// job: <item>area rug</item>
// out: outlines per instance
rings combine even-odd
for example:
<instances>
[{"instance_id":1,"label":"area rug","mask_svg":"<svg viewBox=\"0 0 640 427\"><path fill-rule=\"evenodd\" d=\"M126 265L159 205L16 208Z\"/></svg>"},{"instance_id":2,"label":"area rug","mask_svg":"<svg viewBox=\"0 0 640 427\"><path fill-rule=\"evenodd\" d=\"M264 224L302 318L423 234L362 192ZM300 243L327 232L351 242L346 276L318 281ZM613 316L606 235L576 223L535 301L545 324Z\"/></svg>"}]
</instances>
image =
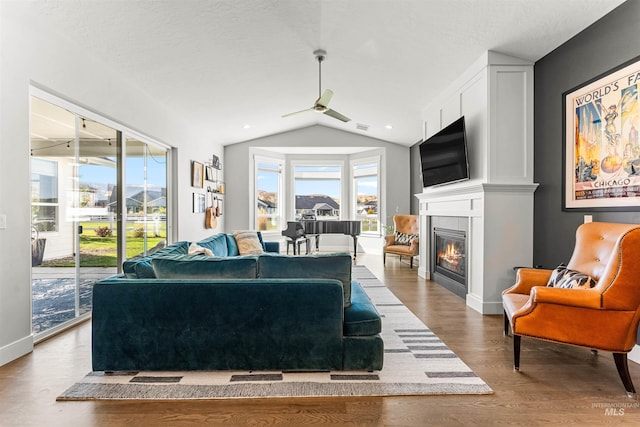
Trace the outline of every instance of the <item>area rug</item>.
<instances>
[{"instance_id":1,"label":"area rug","mask_svg":"<svg viewBox=\"0 0 640 427\"><path fill-rule=\"evenodd\" d=\"M375 396L473 394L492 394L492 389L461 360L431 331L397 299L393 293L364 266L353 266L353 278L360 282L382 316L382 336L384 343L384 366L381 371L367 372L255 372L207 371L185 372L131 372L106 375L102 372L93 372L61 394L57 401L82 400L166 400L306 397L333 396Z\"/></svg>"}]
</instances>

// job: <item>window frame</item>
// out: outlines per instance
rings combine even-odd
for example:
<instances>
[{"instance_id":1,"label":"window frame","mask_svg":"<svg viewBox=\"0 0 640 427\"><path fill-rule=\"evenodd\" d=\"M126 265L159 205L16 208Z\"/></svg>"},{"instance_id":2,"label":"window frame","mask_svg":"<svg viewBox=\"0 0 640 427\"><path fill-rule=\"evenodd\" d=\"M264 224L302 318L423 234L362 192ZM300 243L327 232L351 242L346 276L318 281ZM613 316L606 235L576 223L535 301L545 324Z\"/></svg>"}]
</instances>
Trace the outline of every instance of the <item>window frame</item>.
<instances>
[{"instance_id":1,"label":"window frame","mask_svg":"<svg viewBox=\"0 0 640 427\"><path fill-rule=\"evenodd\" d=\"M296 167L300 166L305 167L338 167L340 172L330 172L339 174L340 202L340 213L337 219L342 219L349 218L348 205L343 202L347 199L348 188L345 184L345 160L337 159L316 159L314 160L290 159L291 176L289 186L291 190L288 196L290 203L290 218L295 221L296 215L296 209L295 205L296 195ZM301 179L316 179L312 175L318 172L304 172L307 177ZM317 179L322 180L327 178L323 178L321 174Z\"/></svg>"},{"instance_id":2,"label":"window frame","mask_svg":"<svg viewBox=\"0 0 640 427\"><path fill-rule=\"evenodd\" d=\"M377 206L376 218L377 222L377 229L374 231L364 231L364 226L362 233L372 235L381 235L382 233L383 226L381 222L381 212L382 208L381 197L382 175L381 166L381 155L376 155L374 156L364 157L350 160L350 189L351 199L350 201L353 219L360 219L357 207L358 203L358 190L356 180L359 178L375 176L377 177L377 186L376 190ZM375 164L376 168L375 175L366 171L359 174L356 170L357 166L366 165L368 164Z\"/></svg>"},{"instance_id":3,"label":"window frame","mask_svg":"<svg viewBox=\"0 0 640 427\"><path fill-rule=\"evenodd\" d=\"M276 214L266 215L266 217L270 217L277 218L278 230L259 230L264 234L275 233L279 234L285 223L285 215L286 209L284 208L285 194L285 190L284 186L286 173L285 168L286 164L285 159L261 154L253 154L253 165L252 190L250 193L251 218L250 219L252 229L258 230L259 216L264 217L265 215L260 216L257 207L258 178L260 169L259 164L271 164L277 166L277 170L279 174L277 189L278 210ZM270 169L265 169L266 171L275 172Z\"/></svg>"}]
</instances>

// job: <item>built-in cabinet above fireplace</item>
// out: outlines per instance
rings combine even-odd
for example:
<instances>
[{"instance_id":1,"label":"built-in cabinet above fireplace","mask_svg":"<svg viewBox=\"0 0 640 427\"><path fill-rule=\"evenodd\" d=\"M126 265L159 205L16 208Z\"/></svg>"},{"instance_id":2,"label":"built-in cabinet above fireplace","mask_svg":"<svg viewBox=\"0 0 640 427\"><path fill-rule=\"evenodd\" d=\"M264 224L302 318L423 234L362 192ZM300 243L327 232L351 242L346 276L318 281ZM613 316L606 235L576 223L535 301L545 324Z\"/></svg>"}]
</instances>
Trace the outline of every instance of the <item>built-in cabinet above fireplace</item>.
<instances>
[{"instance_id":1,"label":"built-in cabinet above fireplace","mask_svg":"<svg viewBox=\"0 0 640 427\"><path fill-rule=\"evenodd\" d=\"M533 194L537 187L533 180L533 66L531 62L493 52L487 52L423 112L425 139L461 116L465 116L468 148L470 181L423 189L423 193L415 195L419 200L420 228L420 276L433 280L466 299L467 305L484 314L498 314L502 312L501 292L515 282L514 265L531 265L533 258ZM439 254L443 244L447 252L442 259Z\"/></svg>"}]
</instances>

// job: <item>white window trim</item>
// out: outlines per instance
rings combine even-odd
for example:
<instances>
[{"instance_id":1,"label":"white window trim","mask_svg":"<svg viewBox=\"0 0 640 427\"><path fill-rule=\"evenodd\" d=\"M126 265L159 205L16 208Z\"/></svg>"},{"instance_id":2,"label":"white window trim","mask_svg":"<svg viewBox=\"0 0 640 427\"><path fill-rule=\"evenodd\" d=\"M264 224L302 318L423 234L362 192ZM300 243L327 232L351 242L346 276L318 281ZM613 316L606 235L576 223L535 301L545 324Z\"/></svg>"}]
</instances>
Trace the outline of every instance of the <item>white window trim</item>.
<instances>
[{"instance_id":1,"label":"white window trim","mask_svg":"<svg viewBox=\"0 0 640 427\"><path fill-rule=\"evenodd\" d=\"M376 196L378 201L378 210L377 215L378 227L378 231L374 233L367 232L362 234L376 234L380 235L382 232L382 201L381 189L383 184L383 179L381 166L382 156L380 155L375 155L375 156L352 159L350 162L349 175L350 173L350 195L351 193L350 203L353 219L357 214L357 189L355 183L356 174L355 173L355 167L362 164L375 163L377 164L377 173L376 175L378 179L377 192ZM373 176L373 174L364 174L360 176Z\"/></svg>"}]
</instances>

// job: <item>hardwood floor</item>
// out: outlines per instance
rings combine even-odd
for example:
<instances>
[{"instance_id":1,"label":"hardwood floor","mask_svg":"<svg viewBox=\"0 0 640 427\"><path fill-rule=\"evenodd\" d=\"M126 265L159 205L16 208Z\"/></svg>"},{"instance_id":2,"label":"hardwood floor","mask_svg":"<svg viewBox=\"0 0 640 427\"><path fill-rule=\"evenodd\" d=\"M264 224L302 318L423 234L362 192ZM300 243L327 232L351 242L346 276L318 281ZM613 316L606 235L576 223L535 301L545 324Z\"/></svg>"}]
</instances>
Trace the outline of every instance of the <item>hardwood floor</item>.
<instances>
[{"instance_id":1,"label":"hardwood floor","mask_svg":"<svg viewBox=\"0 0 640 427\"><path fill-rule=\"evenodd\" d=\"M106 426L222 424L251 425L287 425L298 426L307 424L404 426L511 425L567 425L640 424L640 401L627 399L610 354L603 352L594 357L589 350L523 339L520 374L512 370L512 338L502 336L502 316L484 316L467 307L463 300L436 284L417 277L417 268L409 269L408 262L399 262L397 257L388 257L386 269L382 264L382 256L361 255L357 263L366 265L469 366L494 389L494 395L472 396L438 396L416 397L275 399L163 402L89 401L85 402L55 402L56 396L90 371L91 329L88 322L37 345L34 352L0 368L0 426ZM630 373L640 387L640 365L630 362Z\"/></svg>"}]
</instances>

